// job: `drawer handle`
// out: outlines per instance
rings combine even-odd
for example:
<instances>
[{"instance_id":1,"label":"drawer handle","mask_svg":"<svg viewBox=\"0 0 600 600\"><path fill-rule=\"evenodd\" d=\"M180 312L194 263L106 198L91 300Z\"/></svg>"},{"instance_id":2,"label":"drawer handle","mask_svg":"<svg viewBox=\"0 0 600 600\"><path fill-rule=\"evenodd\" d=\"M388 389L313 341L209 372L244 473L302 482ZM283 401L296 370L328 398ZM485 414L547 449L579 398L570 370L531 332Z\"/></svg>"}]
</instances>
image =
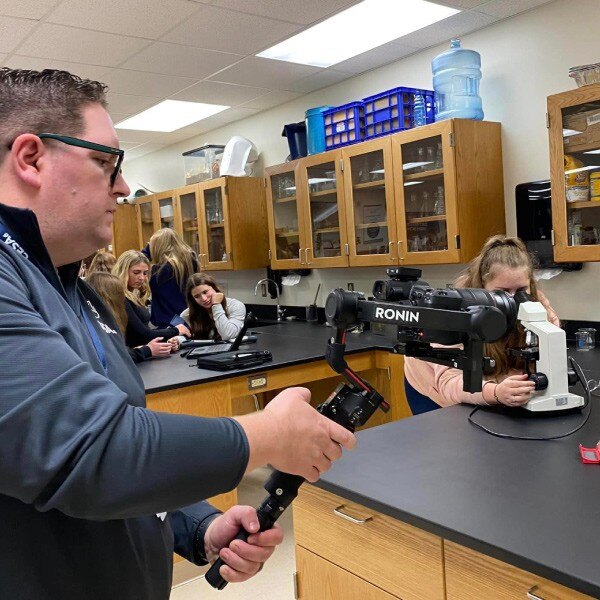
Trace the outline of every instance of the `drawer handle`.
<instances>
[{"instance_id":1,"label":"drawer handle","mask_svg":"<svg viewBox=\"0 0 600 600\"><path fill-rule=\"evenodd\" d=\"M334 514L357 525L362 525L373 519L373 517L369 516L364 519L358 519L349 515L341 510L345 506L343 504L333 509Z\"/></svg>"},{"instance_id":2,"label":"drawer handle","mask_svg":"<svg viewBox=\"0 0 600 600\"><path fill-rule=\"evenodd\" d=\"M529 589L527 593L527 598L530 600L545 600L540 596L537 595L533 592L537 591L538 587L539 586L535 585Z\"/></svg>"}]
</instances>

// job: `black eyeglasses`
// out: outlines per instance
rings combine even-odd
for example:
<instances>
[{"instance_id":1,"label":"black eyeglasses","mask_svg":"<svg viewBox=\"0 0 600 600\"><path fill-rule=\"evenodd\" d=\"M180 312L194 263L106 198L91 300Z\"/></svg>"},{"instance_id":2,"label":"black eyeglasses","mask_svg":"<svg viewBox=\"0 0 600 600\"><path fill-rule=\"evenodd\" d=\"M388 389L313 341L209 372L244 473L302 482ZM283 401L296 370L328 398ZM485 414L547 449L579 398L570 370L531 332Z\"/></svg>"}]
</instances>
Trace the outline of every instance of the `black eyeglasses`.
<instances>
[{"instance_id":1,"label":"black eyeglasses","mask_svg":"<svg viewBox=\"0 0 600 600\"><path fill-rule=\"evenodd\" d=\"M41 133L36 135L41 139L50 139L58 141L68 145L79 147L116 156L117 158L115 164L109 163L110 169L110 185L113 187L117 178L121 171L121 167L124 157L124 150L91 142L77 138L50 133Z\"/></svg>"}]
</instances>

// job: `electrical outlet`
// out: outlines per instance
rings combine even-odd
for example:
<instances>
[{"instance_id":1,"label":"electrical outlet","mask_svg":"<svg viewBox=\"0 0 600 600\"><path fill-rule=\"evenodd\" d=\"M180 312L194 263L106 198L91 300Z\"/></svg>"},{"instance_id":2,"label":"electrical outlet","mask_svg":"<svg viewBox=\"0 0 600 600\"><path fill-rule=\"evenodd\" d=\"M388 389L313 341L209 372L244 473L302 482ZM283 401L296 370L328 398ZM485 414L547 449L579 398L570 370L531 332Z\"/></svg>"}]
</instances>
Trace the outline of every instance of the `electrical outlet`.
<instances>
[{"instance_id":1,"label":"electrical outlet","mask_svg":"<svg viewBox=\"0 0 600 600\"><path fill-rule=\"evenodd\" d=\"M266 297L267 297L267 287L266 283L262 283L261 286L261 294L263 298Z\"/></svg>"},{"instance_id":2,"label":"electrical outlet","mask_svg":"<svg viewBox=\"0 0 600 600\"><path fill-rule=\"evenodd\" d=\"M349 282L348 284L347 282L347 290L353 292L354 290L354 283Z\"/></svg>"}]
</instances>

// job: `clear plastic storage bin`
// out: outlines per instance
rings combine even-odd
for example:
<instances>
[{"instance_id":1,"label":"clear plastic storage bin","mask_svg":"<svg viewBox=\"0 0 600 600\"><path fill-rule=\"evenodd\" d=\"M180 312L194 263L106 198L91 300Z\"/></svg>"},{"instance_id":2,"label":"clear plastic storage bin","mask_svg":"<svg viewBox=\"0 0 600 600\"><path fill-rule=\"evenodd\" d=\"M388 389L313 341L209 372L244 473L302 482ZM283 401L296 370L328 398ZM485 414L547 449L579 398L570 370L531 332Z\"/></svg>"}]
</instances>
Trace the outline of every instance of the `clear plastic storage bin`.
<instances>
[{"instance_id":1,"label":"clear plastic storage bin","mask_svg":"<svg viewBox=\"0 0 600 600\"><path fill-rule=\"evenodd\" d=\"M192 150L183 153L186 182L187 185L200 182L214 178L219 177L220 171L220 166L225 146L221 145L206 145L199 148Z\"/></svg>"}]
</instances>

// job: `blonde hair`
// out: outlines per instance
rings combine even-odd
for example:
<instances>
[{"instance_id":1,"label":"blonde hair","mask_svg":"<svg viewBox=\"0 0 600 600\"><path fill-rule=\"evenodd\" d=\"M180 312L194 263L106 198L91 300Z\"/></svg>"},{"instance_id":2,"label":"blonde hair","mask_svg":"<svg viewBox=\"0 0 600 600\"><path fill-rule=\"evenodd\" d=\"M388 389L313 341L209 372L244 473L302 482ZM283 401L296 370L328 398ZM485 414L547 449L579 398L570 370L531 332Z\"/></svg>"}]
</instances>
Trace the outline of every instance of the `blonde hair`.
<instances>
[{"instance_id":1,"label":"blonde hair","mask_svg":"<svg viewBox=\"0 0 600 600\"><path fill-rule=\"evenodd\" d=\"M193 259L194 253L191 247L186 244L173 230L166 228L162 228L154 233L149 240L150 255L153 263L159 267L158 273L166 264L170 264L174 272L176 280L180 288L182 289L188 277L194 272Z\"/></svg>"},{"instance_id":2,"label":"blonde hair","mask_svg":"<svg viewBox=\"0 0 600 600\"><path fill-rule=\"evenodd\" d=\"M101 272L110 273L112 269L116 263L116 257L112 253L104 251L98 251L90 263L86 273L87 278L91 273L96 272Z\"/></svg>"},{"instance_id":3,"label":"blonde hair","mask_svg":"<svg viewBox=\"0 0 600 600\"><path fill-rule=\"evenodd\" d=\"M124 337L128 321L125 305L125 291L121 279L115 275L107 272L96 271L91 273L86 277L86 281L97 293L112 312L121 332Z\"/></svg>"},{"instance_id":4,"label":"blonde hair","mask_svg":"<svg viewBox=\"0 0 600 600\"><path fill-rule=\"evenodd\" d=\"M134 303L140 306L145 307L150 296L150 292L148 286L133 291L128 289L129 271L132 267L140 263L150 264L148 257L141 252L136 250L127 250L119 256L112 270L112 274L119 278L124 289L125 297Z\"/></svg>"},{"instance_id":5,"label":"blonde hair","mask_svg":"<svg viewBox=\"0 0 600 600\"><path fill-rule=\"evenodd\" d=\"M504 235L496 235L487 240L478 256L473 259L466 269L458 278L455 283L455 287L468 288L484 288L486 284L495 277L501 269L526 269L529 280L529 293L536 301L541 299L533 274L534 266L532 258L522 240L516 237L508 237ZM495 365L488 375L493 378L506 374L512 369L522 368L522 361L512 356L507 356L506 347L522 347L525 343L525 332L519 323L516 328L500 340L491 344L485 344L485 354L495 360Z\"/></svg>"}]
</instances>

